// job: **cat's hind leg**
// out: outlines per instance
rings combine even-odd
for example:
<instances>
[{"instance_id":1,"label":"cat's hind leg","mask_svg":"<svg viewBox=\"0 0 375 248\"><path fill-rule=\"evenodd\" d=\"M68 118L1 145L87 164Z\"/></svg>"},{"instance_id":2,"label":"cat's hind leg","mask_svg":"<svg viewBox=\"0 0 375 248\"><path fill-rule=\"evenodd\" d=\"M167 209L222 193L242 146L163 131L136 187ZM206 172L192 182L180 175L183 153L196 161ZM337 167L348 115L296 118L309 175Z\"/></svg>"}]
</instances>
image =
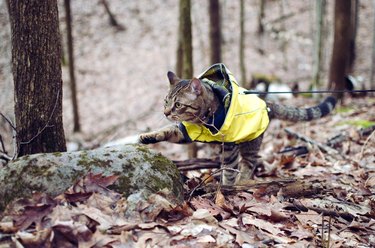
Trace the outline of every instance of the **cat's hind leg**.
<instances>
[{"instance_id":1,"label":"cat's hind leg","mask_svg":"<svg viewBox=\"0 0 375 248\"><path fill-rule=\"evenodd\" d=\"M260 157L258 154L260 148L262 143L263 135L263 134L251 141L239 144L239 148L241 156L241 160L239 166L240 173L238 174L236 179L235 181L236 185L242 181L248 180L252 178L257 167L261 164Z\"/></svg>"},{"instance_id":2,"label":"cat's hind leg","mask_svg":"<svg viewBox=\"0 0 375 248\"><path fill-rule=\"evenodd\" d=\"M223 144L221 153L223 165L222 163L221 168L223 169L221 181L222 185L233 185L237 176L238 172L230 169L238 169L239 155L239 146L235 144L225 143Z\"/></svg>"}]
</instances>

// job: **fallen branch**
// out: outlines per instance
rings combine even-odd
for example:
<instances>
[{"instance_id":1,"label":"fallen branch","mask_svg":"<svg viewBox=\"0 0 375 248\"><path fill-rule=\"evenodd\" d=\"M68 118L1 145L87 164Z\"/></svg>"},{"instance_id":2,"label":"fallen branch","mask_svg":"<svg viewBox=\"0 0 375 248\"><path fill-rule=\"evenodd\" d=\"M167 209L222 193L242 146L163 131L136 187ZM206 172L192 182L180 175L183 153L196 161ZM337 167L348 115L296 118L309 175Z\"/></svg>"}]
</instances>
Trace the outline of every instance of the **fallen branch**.
<instances>
[{"instance_id":1,"label":"fallen branch","mask_svg":"<svg viewBox=\"0 0 375 248\"><path fill-rule=\"evenodd\" d=\"M362 136L360 137L367 136L373 133L374 130L375 132L375 125L372 125L372 126L365 128L363 128L359 130L359 134Z\"/></svg>"},{"instance_id":2,"label":"fallen branch","mask_svg":"<svg viewBox=\"0 0 375 248\"><path fill-rule=\"evenodd\" d=\"M220 168L220 166L221 162L217 159L216 159L194 158L192 159L185 160L179 161L175 160L173 161L176 165L180 171L187 171L192 170L205 169Z\"/></svg>"},{"instance_id":3,"label":"fallen branch","mask_svg":"<svg viewBox=\"0 0 375 248\"><path fill-rule=\"evenodd\" d=\"M290 130L291 129L286 128L284 129L286 133L303 141L309 143L313 145L315 145L328 154L332 156L337 159L338 156L341 159L346 158L344 159L348 159L347 157L341 154L336 150L324 144L314 140L308 137Z\"/></svg>"}]
</instances>

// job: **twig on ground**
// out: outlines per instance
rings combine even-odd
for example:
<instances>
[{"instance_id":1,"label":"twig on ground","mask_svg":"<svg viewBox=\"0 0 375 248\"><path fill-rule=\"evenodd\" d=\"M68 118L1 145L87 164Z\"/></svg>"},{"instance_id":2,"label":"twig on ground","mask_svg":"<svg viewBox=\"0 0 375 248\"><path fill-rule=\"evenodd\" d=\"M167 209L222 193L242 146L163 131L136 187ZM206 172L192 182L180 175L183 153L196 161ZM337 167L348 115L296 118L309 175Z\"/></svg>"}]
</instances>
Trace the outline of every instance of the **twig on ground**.
<instances>
[{"instance_id":1,"label":"twig on ground","mask_svg":"<svg viewBox=\"0 0 375 248\"><path fill-rule=\"evenodd\" d=\"M219 160L215 159L216 160L211 159L199 158L195 158L186 160L179 161L175 160L173 161L176 165L180 171L187 171L192 170L205 169L220 168L220 166L221 162Z\"/></svg>"},{"instance_id":2,"label":"twig on ground","mask_svg":"<svg viewBox=\"0 0 375 248\"><path fill-rule=\"evenodd\" d=\"M293 131L288 128L286 128L284 129L286 133L293 136L306 142L317 146L324 151L331 155L343 156L338 152L338 151L324 144L311 139L311 138L308 137Z\"/></svg>"},{"instance_id":3,"label":"twig on ground","mask_svg":"<svg viewBox=\"0 0 375 248\"><path fill-rule=\"evenodd\" d=\"M194 192L199 188L210 178L214 175L218 173L220 173L225 170L229 170L234 171L238 173L239 171L235 169L229 168L228 168L222 167L224 168L221 168L212 172L213 173L209 173L211 174L203 180L197 185L193 188L193 189L189 194L189 195L188 201L190 201ZM221 185L221 184L222 183L218 184Z\"/></svg>"},{"instance_id":4,"label":"twig on ground","mask_svg":"<svg viewBox=\"0 0 375 248\"><path fill-rule=\"evenodd\" d=\"M375 130L373 130L371 134L366 140L364 144L361 149L360 158L361 159L363 158L364 152L367 145L370 139L374 136L375 132Z\"/></svg>"}]
</instances>

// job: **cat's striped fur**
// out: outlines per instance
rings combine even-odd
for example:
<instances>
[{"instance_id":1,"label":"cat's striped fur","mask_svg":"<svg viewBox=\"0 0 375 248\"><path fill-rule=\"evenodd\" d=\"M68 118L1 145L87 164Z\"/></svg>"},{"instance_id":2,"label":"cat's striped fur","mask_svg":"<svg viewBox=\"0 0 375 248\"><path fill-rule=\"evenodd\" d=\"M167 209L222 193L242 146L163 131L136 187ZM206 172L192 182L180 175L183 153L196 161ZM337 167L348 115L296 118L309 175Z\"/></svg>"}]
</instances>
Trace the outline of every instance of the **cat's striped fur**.
<instances>
[{"instance_id":1,"label":"cat's striped fur","mask_svg":"<svg viewBox=\"0 0 375 248\"><path fill-rule=\"evenodd\" d=\"M167 141L175 143L187 143L191 141L179 124L183 121L210 126L210 122L215 112L222 107L222 102L214 91L211 85L206 82L196 78L189 80L181 80L173 72L168 72L168 76L170 83L170 89L168 94L165 99L164 113L166 117L172 121L177 123L163 128L157 131L146 133L140 135L140 142L146 144ZM258 152L262 143L263 133L260 136L250 141L237 144L233 143L226 143L222 146L224 150L222 153L224 157L224 166L239 169L241 173L237 174L231 170L225 170L223 174L222 184L231 184L236 183L244 179L248 179L259 162ZM274 118L292 121L296 122L301 121L307 121L320 118L326 115L334 108L336 101L334 97L329 97L318 105L310 108L299 108L283 106L275 103L267 102L268 115L270 119ZM241 162L238 156L241 155Z\"/></svg>"}]
</instances>

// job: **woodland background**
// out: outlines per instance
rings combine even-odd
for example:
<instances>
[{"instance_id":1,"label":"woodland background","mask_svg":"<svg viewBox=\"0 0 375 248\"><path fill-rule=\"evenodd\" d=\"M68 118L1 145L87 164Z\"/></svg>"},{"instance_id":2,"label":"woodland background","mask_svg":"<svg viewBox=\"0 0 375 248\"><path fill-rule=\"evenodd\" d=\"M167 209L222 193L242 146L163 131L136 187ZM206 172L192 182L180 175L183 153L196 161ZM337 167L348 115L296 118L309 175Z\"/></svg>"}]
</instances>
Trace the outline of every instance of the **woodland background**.
<instances>
[{"instance_id":1,"label":"woodland background","mask_svg":"<svg viewBox=\"0 0 375 248\"><path fill-rule=\"evenodd\" d=\"M73 134L73 120L68 68L67 63L63 67L63 113L65 134L68 142L79 142L88 147L163 126L167 123L162 113L163 98L167 90L166 71L175 69L178 32L178 1L118 1L109 1L109 7L123 30L110 26L108 15L100 1L71 1L77 93L81 130L80 134ZM266 1L265 15L263 21L265 29L264 34L259 36L257 32L258 28L259 1L249 0L244 2L244 55L247 83L251 80L252 74L259 73L277 76L282 83L293 85L297 82L301 89L307 89L312 79L314 59L314 41L317 27L315 1ZM358 1L358 20L356 42L356 58L352 75L361 78L366 86L370 87L372 39L374 11L373 1ZM222 60L242 84L242 79L239 60L240 16L240 1L221 1L222 33ZM0 1L0 22L2 27L0 33L0 108L2 113L14 121L13 104L13 87L11 71L11 52L10 29L6 5L6 1ZM193 74L198 75L210 65L209 28L208 1L192 1L191 6L193 53ZM327 1L324 19L323 42L323 54L321 74L322 90L327 88L328 71L333 41L333 15L334 1ZM66 61L67 55L65 14L63 1L58 1L59 5L60 27ZM0 130L5 140L6 149L11 153L11 130L4 119L0 119ZM175 146L171 153L180 153L181 146Z\"/></svg>"},{"instance_id":2,"label":"woodland background","mask_svg":"<svg viewBox=\"0 0 375 248\"><path fill-rule=\"evenodd\" d=\"M261 153L264 163L262 170L257 171L256 181L249 181L245 186L221 187L210 170L200 171L176 162L185 176L184 186L185 200L183 205L175 205L168 201L163 192L157 192L144 201L133 219L124 217L127 199L106 188L117 180L115 176L105 177L90 174L76 183L65 192L54 198L41 194L33 194L30 199L17 202L1 214L0 230L0 242L17 244L27 247L51 247L144 247L177 245L184 247L373 247L375 243L375 160L374 153L375 101L372 94L355 98L346 93L333 113L325 118L307 123L288 123L276 120L271 123L265 136ZM65 136L68 150L90 149L127 137L125 143L136 138L139 133L160 127L168 123L163 114L163 99L168 89L166 73L169 69L177 71L179 42L189 40L188 25L179 26L179 3L190 3L185 0L127 1L109 0L58 1L59 21L63 51L61 56L63 89L62 109ZM275 82L305 90L310 89L314 71L320 72L321 89L329 89L330 65L334 41L335 6L346 6L350 2L357 9L335 23L342 26L349 18L356 21L355 32L350 33L353 42L355 37L355 58L353 66L340 65L342 70L334 73L344 78L345 74L355 77L360 89L374 89L375 37L375 1L342 0L328 1L264 0L218 1L191 0L192 53L190 72L182 71L177 74L198 75L213 63L211 49L219 47L210 43L210 15L213 3L220 3L221 23L221 61L230 69L241 84L247 86L260 74ZM16 2L0 0L0 139L0 162L3 169L8 169L6 162L18 153L14 149L10 122L15 123L14 102L15 88L12 77L10 25L6 3L11 3L13 13L17 13ZM37 114L35 119L43 119L43 125L32 128L21 145L28 146L57 137L45 135L55 125L48 125L59 101L52 98L61 94L58 81L53 94L40 94L33 97L50 103L51 116ZM74 44L74 66L80 128L74 119L67 47L68 34L66 8L67 3L71 3L72 33ZM323 22L321 68L316 71L317 3L326 2ZM169 158L181 160L187 157L186 146L162 143L150 146ZM289 105L306 106L319 102L325 96L315 95L276 100ZM241 64L241 13L243 13L243 59ZM198 151L200 157L210 157L210 152L205 148ZM18 114L27 115L31 107L25 104ZM117 25L111 24L107 7L114 15ZM211 160L206 165L217 168L220 162ZM261 3L265 3L264 16L259 16ZM57 6L54 0L47 0L45 5ZM182 37L177 34L180 29L185 30ZM264 28L263 32L258 31L260 22ZM336 53L341 55L348 51L341 50ZM23 127L17 126L18 135Z\"/></svg>"}]
</instances>

